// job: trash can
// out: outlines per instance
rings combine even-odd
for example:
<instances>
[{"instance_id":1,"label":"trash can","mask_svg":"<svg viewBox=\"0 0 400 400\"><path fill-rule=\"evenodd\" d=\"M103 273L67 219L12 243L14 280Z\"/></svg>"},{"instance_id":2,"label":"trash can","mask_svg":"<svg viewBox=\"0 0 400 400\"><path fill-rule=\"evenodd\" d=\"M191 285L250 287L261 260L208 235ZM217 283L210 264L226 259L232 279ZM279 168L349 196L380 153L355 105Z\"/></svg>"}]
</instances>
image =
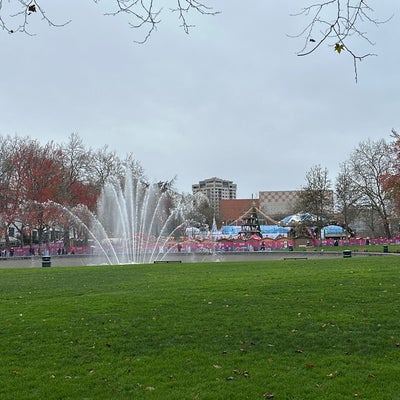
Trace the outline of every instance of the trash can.
<instances>
[{"instance_id":1,"label":"trash can","mask_svg":"<svg viewBox=\"0 0 400 400\"><path fill-rule=\"evenodd\" d=\"M51 267L51 257L49 256L42 256L42 267Z\"/></svg>"},{"instance_id":2,"label":"trash can","mask_svg":"<svg viewBox=\"0 0 400 400\"><path fill-rule=\"evenodd\" d=\"M383 253L388 253L388 245L384 245L383 248Z\"/></svg>"},{"instance_id":3,"label":"trash can","mask_svg":"<svg viewBox=\"0 0 400 400\"><path fill-rule=\"evenodd\" d=\"M293 251L294 250L293 245L289 245L288 248L289 251Z\"/></svg>"},{"instance_id":4,"label":"trash can","mask_svg":"<svg viewBox=\"0 0 400 400\"><path fill-rule=\"evenodd\" d=\"M351 250L344 250L343 253L343 258L350 258L352 257L352 253Z\"/></svg>"}]
</instances>

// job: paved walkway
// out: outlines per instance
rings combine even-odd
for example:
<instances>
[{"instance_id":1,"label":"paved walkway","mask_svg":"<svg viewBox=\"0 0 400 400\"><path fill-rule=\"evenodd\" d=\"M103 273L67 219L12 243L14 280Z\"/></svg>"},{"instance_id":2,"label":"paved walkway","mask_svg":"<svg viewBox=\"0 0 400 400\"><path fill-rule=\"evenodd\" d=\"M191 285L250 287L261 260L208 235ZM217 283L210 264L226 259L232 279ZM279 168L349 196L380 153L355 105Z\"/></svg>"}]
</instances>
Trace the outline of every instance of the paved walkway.
<instances>
[{"instance_id":1,"label":"paved walkway","mask_svg":"<svg viewBox=\"0 0 400 400\"><path fill-rule=\"evenodd\" d=\"M238 252L197 253L170 253L162 259L166 261L175 261L184 263L203 262L245 261L256 261L306 259L339 258L343 257L343 250L339 251L292 251L294 252L286 251ZM57 255L51 257L51 267L80 266L100 265L105 264L104 258L100 257L83 255ZM0 268L37 268L42 267L42 258L39 256L31 257L14 257L0 258ZM379 253L357 252L351 252L351 257L380 256L395 256L400 254L394 253Z\"/></svg>"}]
</instances>

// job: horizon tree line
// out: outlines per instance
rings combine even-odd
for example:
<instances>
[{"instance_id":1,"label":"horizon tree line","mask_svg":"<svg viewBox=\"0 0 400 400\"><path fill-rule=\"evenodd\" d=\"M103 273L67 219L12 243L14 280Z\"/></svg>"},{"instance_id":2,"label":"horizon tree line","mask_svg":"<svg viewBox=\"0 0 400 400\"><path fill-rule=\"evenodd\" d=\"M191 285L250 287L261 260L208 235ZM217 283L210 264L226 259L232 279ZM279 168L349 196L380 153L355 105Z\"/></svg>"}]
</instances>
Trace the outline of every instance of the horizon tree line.
<instances>
[{"instance_id":1,"label":"horizon tree line","mask_svg":"<svg viewBox=\"0 0 400 400\"><path fill-rule=\"evenodd\" d=\"M53 142L42 144L37 139L15 136L0 136L0 236L4 238L5 246L10 247L9 236L12 231L17 232L22 244L43 243L47 241L63 240L65 247L69 247L71 232L74 239L84 236L78 225L71 222L70 212L85 207L95 215L99 196L107 181L117 183L123 187L126 170L132 171L135 179L142 181L144 185L149 185L144 169L130 152L123 159L107 146L97 149L87 148L79 136L73 132L66 142L57 144ZM400 191L400 135L392 129L391 141L369 139L360 143L351 153L348 159L340 165L340 170L333 188L327 169L319 165L312 166L306 174L306 183L301 189L295 211L309 212L317 217L316 225L319 232L327 220L348 228L357 220L363 220L373 235L391 237L399 231ZM159 191L168 189L176 195L170 197L168 206L171 211L174 205L174 197L185 198L187 203L192 205L188 208L187 216L193 226L203 227L211 226L214 215L212 208L205 199L195 199L193 195L176 193L174 187L175 178L168 182L158 182ZM62 227L63 232L55 237L56 228Z\"/></svg>"},{"instance_id":2,"label":"horizon tree line","mask_svg":"<svg viewBox=\"0 0 400 400\"><path fill-rule=\"evenodd\" d=\"M63 240L65 247L69 248L71 231L75 238L79 236L78 227L71 222L71 210L86 208L92 213L96 213L97 201L104 186L109 181L123 186L126 171L130 171L134 179L141 180L145 186L149 184L140 163L135 159L132 153L128 153L125 158L121 158L106 146L99 149L86 148L78 134L72 133L67 142L58 144L51 142L42 145L38 140L27 137L12 136L0 137L0 237L4 237L5 246L10 247L10 231L14 231L21 239L21 244L39 243L39 247L46 241ZM62 237L54 237L57 228L63 227ZM159 182L160 191L172 182Z\"/></svg>"},{"instance_id":3,"label":"horizon tree line","mask_svg":"<svg viewBox=\"0 0 400 400\"><path fill-rule=\"evenodd\" d=\"M373 236L383 236L389 238L399 233L400 189L400 136L393 128L390 143L383 139L375 140L368 139L361 142L351 153L348 159L340 165L340 170L333 187L328 175L328 170L320 165L313 166L306 174L306 183L300 193L297 210L309 212L317 217L317 228L321 229L324 221L330 221L348 228L357 221L363 221ZM334 198L329 194L334 192Z\"/></svg>"}]
</instances>

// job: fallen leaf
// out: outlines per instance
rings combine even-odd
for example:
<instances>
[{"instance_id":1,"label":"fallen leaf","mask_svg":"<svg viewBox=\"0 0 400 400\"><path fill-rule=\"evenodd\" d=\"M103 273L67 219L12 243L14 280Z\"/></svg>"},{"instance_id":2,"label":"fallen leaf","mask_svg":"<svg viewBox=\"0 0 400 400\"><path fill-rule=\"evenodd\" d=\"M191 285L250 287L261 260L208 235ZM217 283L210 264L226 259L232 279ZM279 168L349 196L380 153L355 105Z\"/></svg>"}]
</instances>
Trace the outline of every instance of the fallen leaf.
<instances>
[{"instance_id":1,"label":"fallen leaf","mask_svg":"<svg viewBox=\"0 0 400 400\"><path fill-rule=\"evenodd\" d=\"M240 375L241 373L241 371L236 369L232 371L235 372L233 373Z\"/></svg>"},{"instance_id":2,"label":"fallen leaf","mask_svg":"<svg viewBox=\"0 0 400 400\"><path fill-rule=\"evenodd\" d=\"M274 397L273 393L269 392L267 392L263 394L264 398L270 399L274 398Z\"/></svg>"},{"instance_id":3,"label":"fallen leaf","mask_svg":"<svg viewBox=\"0 0 400 400\"><path fill-rule=\"evenodd\" d=\"M310 368L314 368L314 364L310 363L306 363L305 365L306 367L312 369Z\"/></svg>"},{"instance_id":4,"label":"fallen leaf","mask_svg":"<svg viewBox=\"0 0 400 400\"><path fill-rule=\"evenodd\" d=\"M216 364L212 366L216 369L220 369L223 368L219 365L216 365Z\"/></svg>"},{"instance_id":5,"label":"fallen leaf","mask_svg":"<svg viewBox=\"0 0 400 400\"><path fill-rule=\"evenodd\" d=\"M156 389L154 387L150 386L149 386L145 388L145 389L149 391L153 391Z\"/></svg>"},{"instance_id":6,"label":"fallen leaf","mask_svg":"<svg viewBox=\"0 0 400 400\"><path fill-rule=\"evenodd\" d=\"M229 381L234 380L234 377L233 376L229 376L225 379Z\"/></svg>"}]
</instances>

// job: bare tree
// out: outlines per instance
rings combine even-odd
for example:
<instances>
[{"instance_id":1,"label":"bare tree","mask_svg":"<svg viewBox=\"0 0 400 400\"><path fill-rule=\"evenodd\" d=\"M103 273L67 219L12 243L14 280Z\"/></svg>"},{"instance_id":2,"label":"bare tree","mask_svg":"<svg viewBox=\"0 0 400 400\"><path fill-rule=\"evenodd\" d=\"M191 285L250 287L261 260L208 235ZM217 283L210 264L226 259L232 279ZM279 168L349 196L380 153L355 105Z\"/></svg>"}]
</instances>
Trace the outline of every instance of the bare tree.
<instances>
[{"instance_id":1,"label":"bare tree","mask_svg":"<svg viewBox=\"0 0 400 400\"><path fill-rule=\"evenodd\" d=\"M58 151L63 178L60 186L59 201L63 206L73 208L80 204L82 199L82 190L86 192L93 190L88 180L89 157L90 151L85 147L81 138L76 133L72 133L69 137L68 142L60 145ZM61 211L63 224L63 236L64 248L68 250L70 246L71 239L70 234L75 227L71 224L70 219L65 211ZM74 238L77 236L74 233Z\"/></svg>"},{"instance_id":2,"label":"bare tree","mask_svg":"<svg viewBox=\"0 0 400 400\"><path fill-rule=\"evenodd\" d=\"M211 226L214 213L214 211L210 205L209 200L205 194L200 192L193 194L183 194L177 195L180 199L175 201L185 205L184 209L180 217L182 218L180 222L185 222L186 227L193 227L198 228L201 230L207 229Z\"/></svg>"},{"instance_id":3,"label":"bare tree","mask_svg":"<svg viewBox=\"0 0 400 400\"><path fill-rule=\"evenodd\" d=\"M122 163L125 171L130 171L132 174L132 178L135 179L139 179L144 181L148 181L145 175L145 171L143 167L140 162L136 159L132 152L131 152L127 154ZM125 178L121 175L121 179ZM119 172L122 173L122 170ZM172 182L169 183L172 184Z\"/></svg>"},{"instance_id":4,"label":"bare tree","mask_svg":"<svg viewBox=\"0 0 400 400\"><path fill-rule=\"evenodd\" d=\"M63 185L61 194L63 201L68 205L74 206L79 202L74 199L74 194L70 191L76 182L88 183L88 174L90 155L90 151L85 147L81 138L76 133L72 133L69 137L68 142L61 144L59 148L60 160L63 171L64 178L62 183Z\"/></svg>"},{"instance_id":5,"label":"bare tree","mask_svg":"<svg viewBox=\"0 0 400 400\"><path fill-rule=\"evenodd\" d=\"M306 174L306 183L299 194L298 199L298 207L301 207L301 211L311 213L316 219L315 223L319 231L330 219L333 212L333 193L331 189L331 183L328 174L328 170L320 165L314 165Z\"/></svg>"},{"instance_id":6,"label":"bare tree","mask_svg":"<svg viewBox=\"0 0 400 400\"><path fill-rule=\"evenodd\" d=\"M351 169L348 162L346 162L341 164L341 168L336 180L335 188L336 200L336 205L338 213L342 217L342 222L347 229L355 220L359 212L359 202L361 195L356 184L351 176Z\"/></svg>"},{"instance_id":7,"label":"bare tree","mask_svg":"<svg viewBox=\"0 0 400 400\"><path fill-rule=\"evenodd\" d=\"M120 181L124 175L124 170L122 162L115 151L111 151L107 144L101 148L94 151L92 150L90 154L90 160L88 170L89 175L91 180L100 191L106 182L112 180L116 181Z\"/></svg>"},{"instance_id":8,"label":"bare tree","mask_svg":"<svg viewBox=\"0 0 400 400\"><path fill-rule=\"evenodd\" d=\"M350 172L350 176L360 195L360 206L364 209L369 209L378 214L380 218L385 236L391 238L391 232L390 221L393 208L393 204L390 192L385 191L384 184L384 179L391 170L393 161L390 149L388 145L384 139L373 141L369 139L367 141L361 142L351 155L349 160Z\"/></svg>"}]
</instances>

